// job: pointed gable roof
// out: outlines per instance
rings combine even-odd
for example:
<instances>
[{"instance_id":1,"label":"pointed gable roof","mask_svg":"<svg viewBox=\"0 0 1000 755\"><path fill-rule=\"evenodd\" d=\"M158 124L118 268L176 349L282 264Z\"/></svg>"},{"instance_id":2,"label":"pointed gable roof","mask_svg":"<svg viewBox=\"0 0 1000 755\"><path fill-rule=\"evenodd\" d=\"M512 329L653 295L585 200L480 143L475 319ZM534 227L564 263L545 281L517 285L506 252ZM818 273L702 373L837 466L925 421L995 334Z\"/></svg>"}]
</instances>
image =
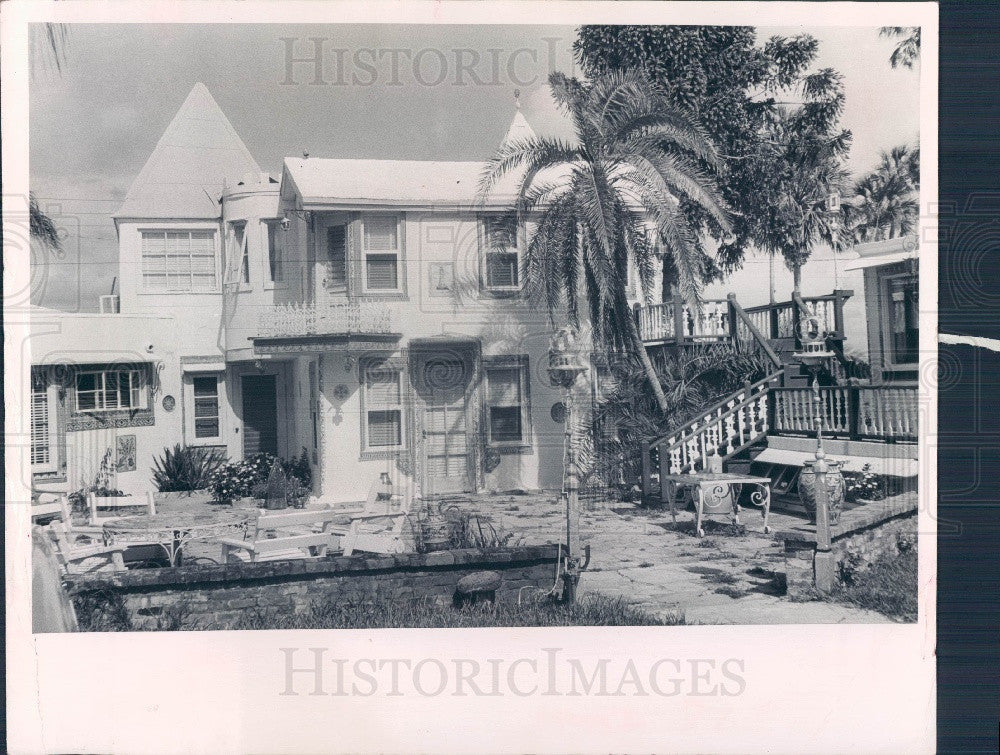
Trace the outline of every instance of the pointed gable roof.
<instances>
[{"instance_id":1,"label":"pointed gable roof","mask_svg":"<svg viewBox=\"0 0 1000 755\"><path fill-rule=\"evenodd\" d=\"M502 142L504 144L531 139L536 136L534 131L523 115L519 105L517 110L509 128Z\"/></svg>"},{"instance_id":2,"label":"pointed gable roof","mask_svg":"<svg viewBox=\"0 0 1000 755\"><path fill-rule=\"evenodd\" d=\"M247 174L258 176L261 170L241 139L206 87L197 82L165 131L131 187L115 218L216 218L220 216L219 200L224 182L235 184Z\"/></svg>"}]
</instances>

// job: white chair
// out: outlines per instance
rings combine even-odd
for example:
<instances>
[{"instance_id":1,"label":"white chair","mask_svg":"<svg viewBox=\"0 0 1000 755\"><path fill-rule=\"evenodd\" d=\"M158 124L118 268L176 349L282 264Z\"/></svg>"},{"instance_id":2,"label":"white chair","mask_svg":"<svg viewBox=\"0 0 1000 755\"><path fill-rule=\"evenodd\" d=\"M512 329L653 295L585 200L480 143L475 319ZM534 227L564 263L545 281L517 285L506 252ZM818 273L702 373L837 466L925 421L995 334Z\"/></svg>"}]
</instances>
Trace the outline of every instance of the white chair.
<instances>
[{"instance_id":1,"label":"white chair","mask_svg":"<svg viewBox=\"0 0 1000 755\"><path fill-rule=\"evenodd\" d=\"M154 495L150 491L143 496L97 496L92 493L87 493L87 502L90 515L90 525L98 525L117 520L129 514L120 514L101 517L99 513L101 509L109 509L116 512L120 512L124 509L129 509L139 514L156 514Z\"/></svg>"},{"instance_id":2,"label":"white chair","mask_svg":"<svg viewBox=\"0 0 1000 755\"><path fill-rule=\"evenodd\" d=\"M83 574L101 571L124 571L126 567L124 561L124 546L99 543L79 544L71 535L68 527L63 521L53 521L47 529L48 535L56 546L56 556L61 568L68 574Z\"/></svg>"},{"instance_id":3,"label":"white chair","mask_svg":"<svg viewBox=\"0 0 1000 755\"><path fill-rule=\"evenodd\" d=\"M222 564L234 559L253 562L325 557L328 551L338 548L338 537L334 529L334 523L344 515L339 512L329 508L276 513L265 511L257 518L255 528L245 539L221 537L214 540L222 546Z\"/></svg>"}]
</instances>

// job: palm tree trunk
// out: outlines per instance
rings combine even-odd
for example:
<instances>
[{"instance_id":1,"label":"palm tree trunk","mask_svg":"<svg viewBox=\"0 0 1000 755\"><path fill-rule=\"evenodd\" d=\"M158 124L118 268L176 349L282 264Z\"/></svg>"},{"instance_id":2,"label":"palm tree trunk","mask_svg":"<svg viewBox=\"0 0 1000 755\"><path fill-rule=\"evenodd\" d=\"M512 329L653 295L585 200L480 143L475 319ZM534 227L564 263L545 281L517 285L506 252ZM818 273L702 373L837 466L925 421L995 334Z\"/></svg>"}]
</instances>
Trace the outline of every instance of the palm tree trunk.
<instances>
[{"instance_id":1,"label":"palm tree trunk","mask_svg":"<svg viewBox=\"0 0 1000 755\"><path fill-rule=\"evenodd\" d=\"M666 415L669 410L669 405L660 383L658 375L639 333L638 328L634 318L630 318L630 330L637 352L645 370L646 376L662 415Z\"/></svg>"},{"instance_id":2,"label":"palm tree trunk","mask_svg":"<svg viewBox=\"0 0 1000 755\"><path fill-rule=\"evenodd\" d=\"M796 295L801 296L801 263L797 262L792 264L793 282L793 290Z\"/></svg>"}]
</instances>

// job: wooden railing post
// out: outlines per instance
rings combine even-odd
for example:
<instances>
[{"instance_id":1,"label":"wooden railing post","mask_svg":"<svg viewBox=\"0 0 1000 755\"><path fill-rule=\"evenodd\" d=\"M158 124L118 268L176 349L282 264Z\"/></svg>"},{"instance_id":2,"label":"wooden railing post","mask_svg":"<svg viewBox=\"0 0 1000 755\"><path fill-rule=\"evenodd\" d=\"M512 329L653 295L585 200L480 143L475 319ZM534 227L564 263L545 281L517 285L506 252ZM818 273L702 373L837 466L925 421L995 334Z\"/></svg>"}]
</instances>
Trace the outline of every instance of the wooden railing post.
<instances>
[{"instance_id":1,"label":"wooden railing post","mask_svg":"<svg viewBox=\"0 0 1000 755\"><path fill-rule=\"evenodd\" d=\"M833 292L835 297L834 302L834 326L838 339L845 339L843 311L843 306L844 302L851 293L838 289Z\"/></svg>"},{"instance_id":2,"label":"wooden railing post","mask_svg":"<svg viewBox=\"0 0 1000 755\"><path fill-rule=\"evenodd\" d=\"M641 442L641 449L642 487L642 496L644 505L649 505L652 494L651 469L651 450L649 442Z\"/></svg>"},{"instance_id":3,"label":"wooden railing post","mask_svg":"<svg viewBox=\"0 0 1000 755\"><path fill-rule=\"evenodd\" d=\"M674 316L674 332L675 343L679 345L686 339L686 332L685 303L683 298L675 295L673 298Z\"/></svg>"},{"instance_id":4,"label":"wooden railing post","mask_svg":"<svg viewBox=\"0 0 1000 755\"><path fill-rule=\"evenodd\" d=\"M769 332L766 336L770 339L778 339L780 332L779 312L777 307L771 307L768 311L768 322Z\"/></svg>"},{"instance_id":5,"label":"wooden railing post","mask_svg":"<svg viewBox=\"0 0 1000 755\"><path fill-rule=\"evenodd\" d=\"M853 440L859 439L861 435L860 430L860 393L858 380L855 377L848 380L848 426L849 438Z\"/></svg>"},{"instance_id":6,"label":"wooden railing post","mask_svg":"<svg viewBox=\"0 0 1000 755\"><path fill-rule=\"evenodd\" d=\"M730 342L736 345L739 341L738 336L738 321L736 309L736 294L731 292L727 296L728 314L730 334Z\"/></svg>"}]
</instances>

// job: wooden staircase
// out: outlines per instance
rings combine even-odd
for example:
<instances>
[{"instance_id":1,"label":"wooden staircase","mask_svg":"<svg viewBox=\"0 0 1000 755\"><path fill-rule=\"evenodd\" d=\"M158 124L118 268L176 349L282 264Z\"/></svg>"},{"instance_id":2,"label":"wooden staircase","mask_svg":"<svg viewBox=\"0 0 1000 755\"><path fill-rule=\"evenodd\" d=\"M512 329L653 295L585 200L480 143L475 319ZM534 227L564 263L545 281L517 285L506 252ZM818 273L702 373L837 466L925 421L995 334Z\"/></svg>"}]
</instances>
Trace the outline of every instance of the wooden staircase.
<instances>
[{"instance_id":1,"label":"wooden staircase","mask_svg":"<svg viewBox=\"0 0 1000 755\"><path fill-rule=\"evenodd\" d=\"M709 456L718 455L730 470L748 471L755 455L753 448L762 446L768 435L813 435L816 409L809 375L792 355L800 348L799 323L806 317L816 317L835 356L819 374L820 394L819 410L823 413L824 434L830 437L887 442L915 442L918 424L917 385L870 386L848 379L847 362L843 354L843 304L853 293L839 290L828 296L805 298L794 296L790 301L743 309L732 293L724 302L714 301L707 314L691 317L680 300L654 305L654 314L637 310L641 334L656 336L646 342L651 349L672 348L715 342L754 344L767 358L771 369L764 378L718 400L695 418L670 433L642 446L642 486L644 498L650 498L660 475L693 473L707 469ZM777 496L794 491L800 467L774 463L762 471L758 466L754 473L772 478L772 492Z\"/></svg>"}]
</instances>

